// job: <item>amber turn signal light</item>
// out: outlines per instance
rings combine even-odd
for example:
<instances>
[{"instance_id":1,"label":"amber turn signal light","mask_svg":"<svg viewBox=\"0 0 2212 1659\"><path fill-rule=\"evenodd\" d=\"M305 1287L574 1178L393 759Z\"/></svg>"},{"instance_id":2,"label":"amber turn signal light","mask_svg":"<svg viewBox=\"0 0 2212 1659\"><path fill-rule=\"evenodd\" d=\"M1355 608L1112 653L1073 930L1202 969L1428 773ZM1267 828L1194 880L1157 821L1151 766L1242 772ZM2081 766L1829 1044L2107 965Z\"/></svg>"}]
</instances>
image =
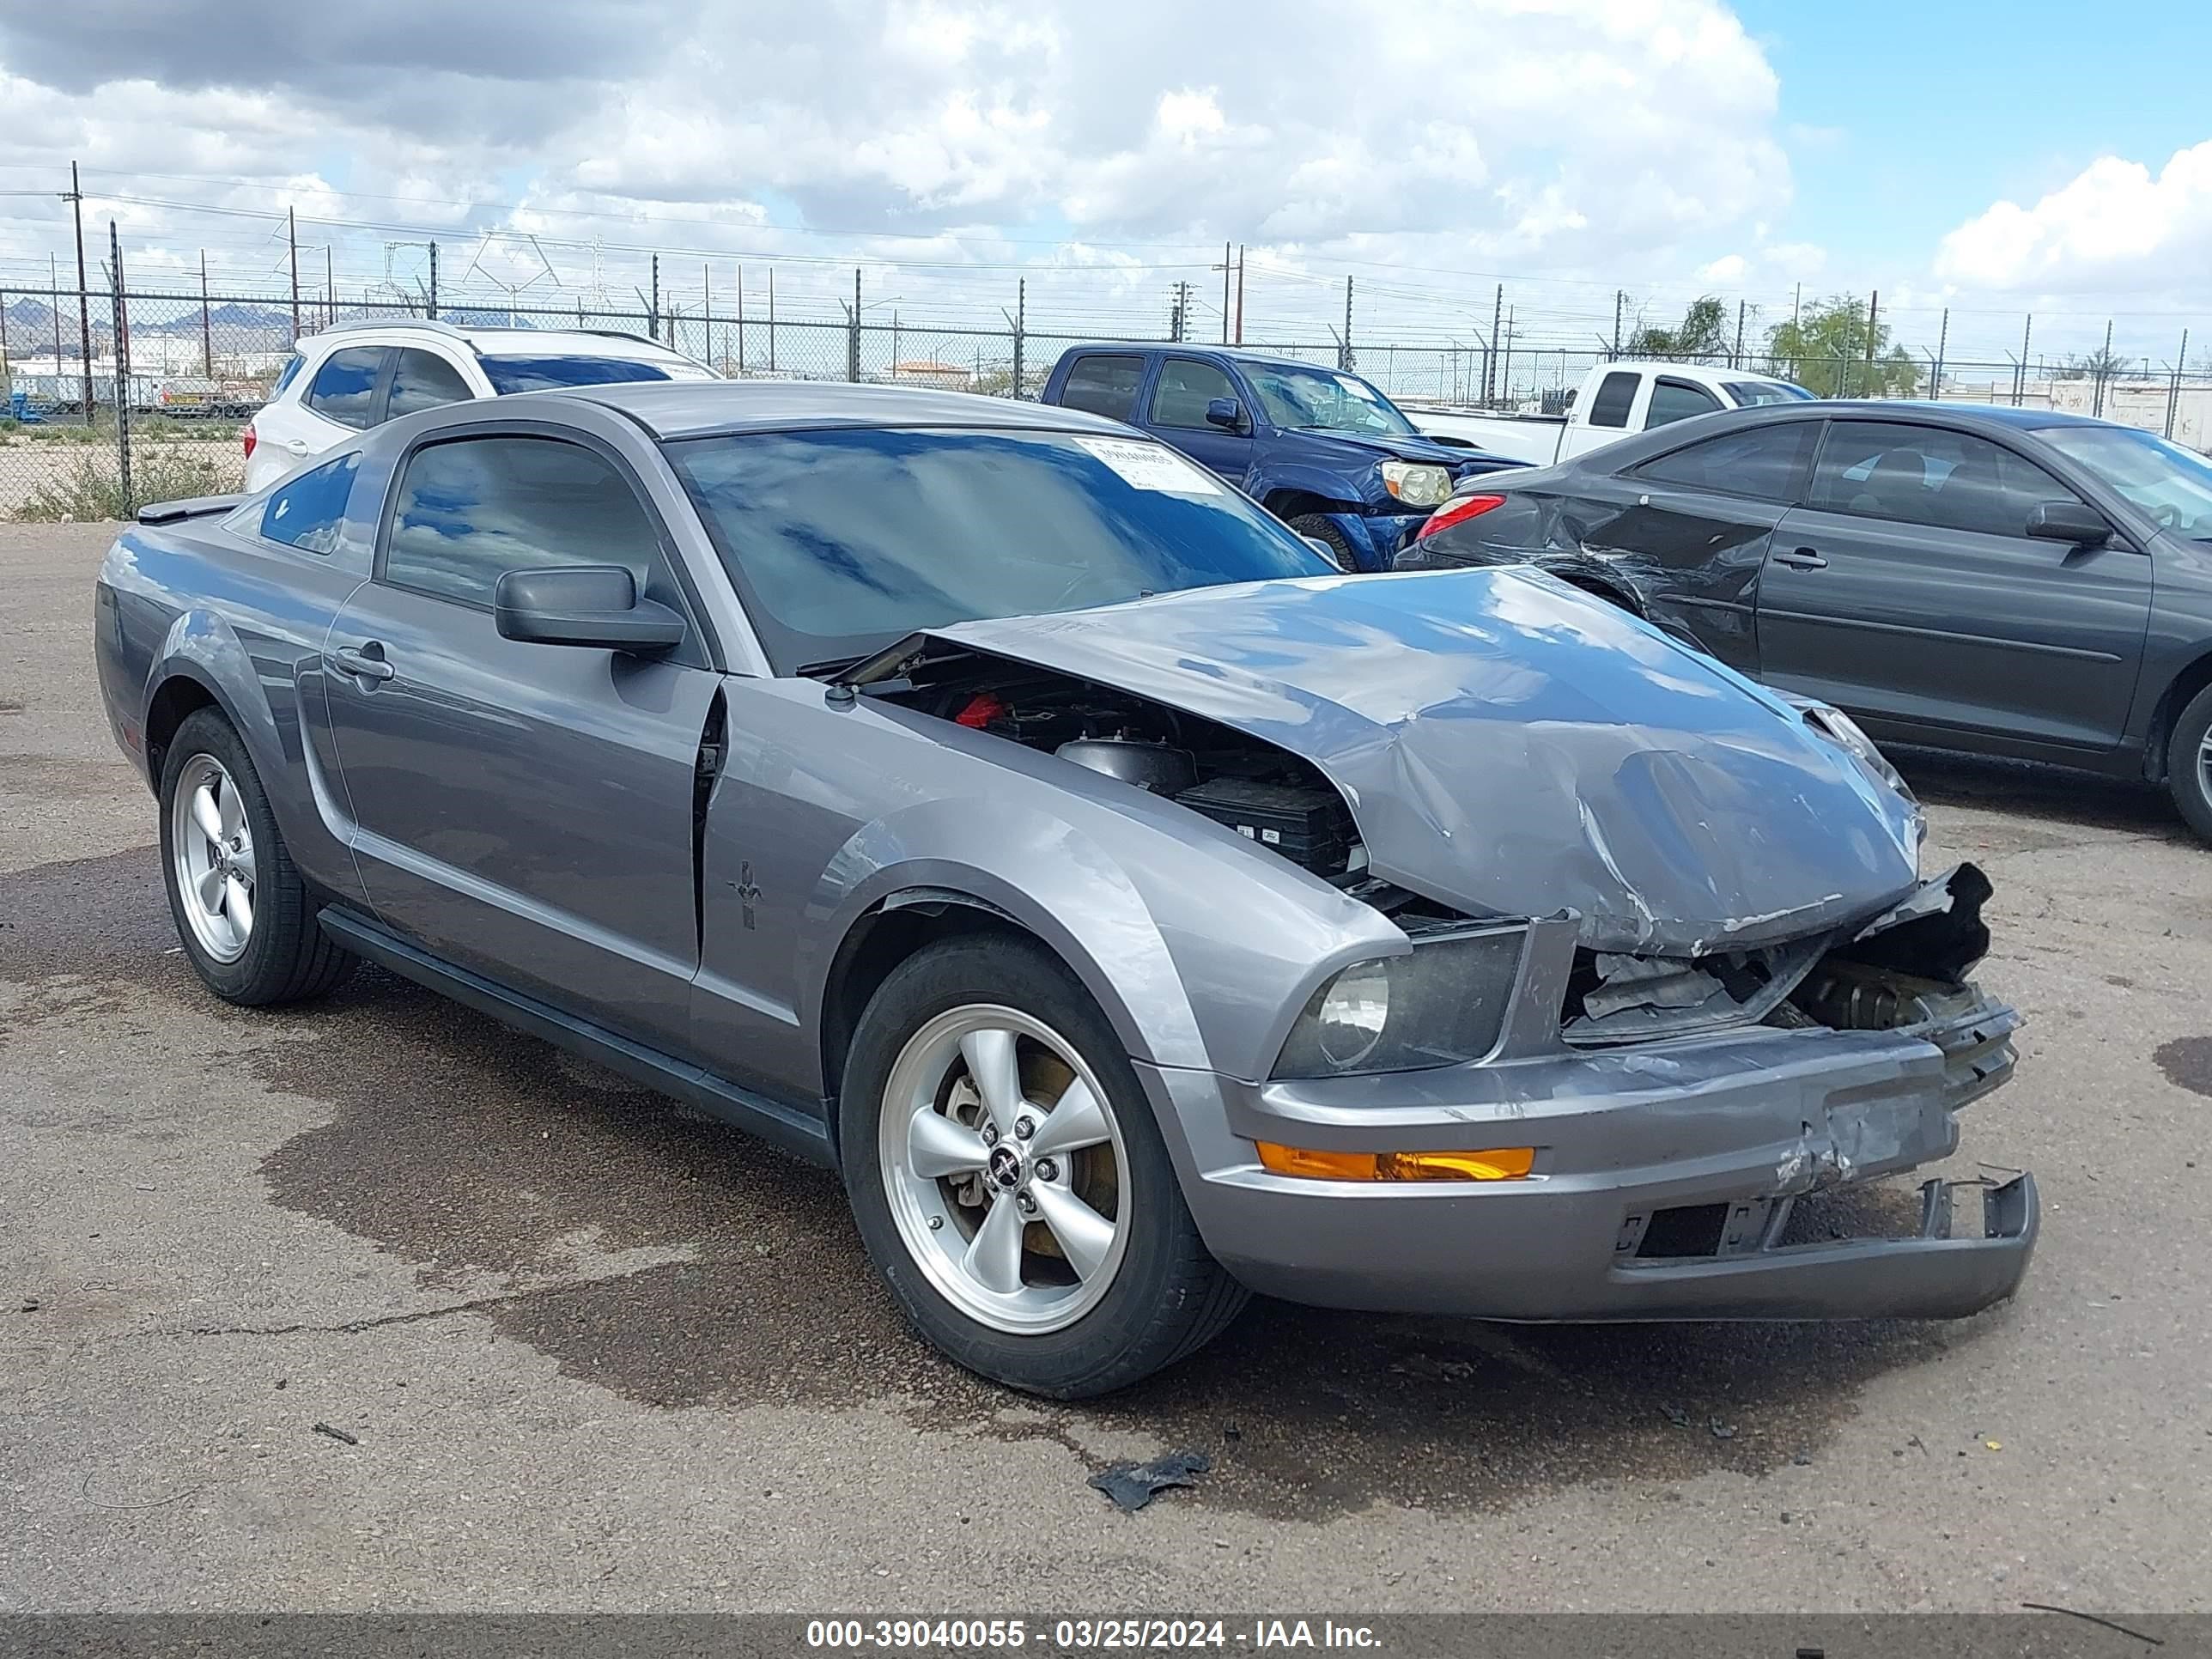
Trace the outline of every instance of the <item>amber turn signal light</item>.
<instances>
[{"instance_id":1,"label":"amber turn signal light","mask_svg":"<svg viewBox=\"0 0 2212 1659\"><path fill-rule=\"evenodd\" d=\"M1262 1166L1273 1173L1311 1178L1371 1182L1489 1181L1521 1179L1531 1174L1535 1149L1526 1147L1464 1152L1354 1152L1304 1149L1262 1141L1257 1144Z\"/></svg>"}]
</instances>

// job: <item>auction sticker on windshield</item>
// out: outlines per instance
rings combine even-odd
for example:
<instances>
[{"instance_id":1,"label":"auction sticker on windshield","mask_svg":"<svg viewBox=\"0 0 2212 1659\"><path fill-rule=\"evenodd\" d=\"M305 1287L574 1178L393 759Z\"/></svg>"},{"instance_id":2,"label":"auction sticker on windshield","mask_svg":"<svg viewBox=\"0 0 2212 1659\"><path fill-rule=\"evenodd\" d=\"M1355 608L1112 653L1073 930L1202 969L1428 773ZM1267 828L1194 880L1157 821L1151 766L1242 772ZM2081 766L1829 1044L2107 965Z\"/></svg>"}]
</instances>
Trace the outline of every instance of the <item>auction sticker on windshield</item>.
<instances>
[{"instance_id":1,"label":"auction sticker on windshield","mask_svg":"<svg viewBox=\"0 0 2212 1659\"><path fill-rule=\"evenodd\" d=\"M1141 441L1081 436L1074 441L1136 489L1188 495L1223 493L1222 485L1210 474L1167 447Z\"/></svg>"}]
</instances>

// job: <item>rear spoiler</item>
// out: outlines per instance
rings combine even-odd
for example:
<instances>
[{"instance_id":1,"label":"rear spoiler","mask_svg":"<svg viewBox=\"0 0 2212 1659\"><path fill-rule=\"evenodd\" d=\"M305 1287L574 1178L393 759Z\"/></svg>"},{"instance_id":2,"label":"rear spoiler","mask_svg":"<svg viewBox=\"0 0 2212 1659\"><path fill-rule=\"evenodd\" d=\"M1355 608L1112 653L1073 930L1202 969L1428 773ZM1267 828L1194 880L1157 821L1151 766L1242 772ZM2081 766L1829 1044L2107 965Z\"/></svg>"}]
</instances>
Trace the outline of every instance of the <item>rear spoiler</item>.
<instances>
[{"instance_id":1,"label":"rear spoiler","mask_svg":"<svg viewBox=\"0 0 2212 1659\"><path fill-rule=\"evenodd\" d=\"M226 512L238 506L245 498L242 494L227 494L153 503L140 507L135 515L138 523L149 526L161 525Z\"/></svg>"}]
</instances>

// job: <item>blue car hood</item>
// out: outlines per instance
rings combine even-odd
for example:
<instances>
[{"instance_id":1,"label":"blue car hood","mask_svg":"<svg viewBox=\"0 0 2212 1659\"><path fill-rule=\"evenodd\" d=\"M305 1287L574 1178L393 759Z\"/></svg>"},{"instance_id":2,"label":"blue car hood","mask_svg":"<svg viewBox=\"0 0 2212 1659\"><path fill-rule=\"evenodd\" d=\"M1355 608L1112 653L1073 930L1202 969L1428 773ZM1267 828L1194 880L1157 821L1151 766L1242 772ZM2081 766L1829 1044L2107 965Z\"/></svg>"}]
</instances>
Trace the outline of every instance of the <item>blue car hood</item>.
<instances>
[{"instance_id":1,"label":"blue car hood","mask_svg":"<svg viewBox=\"0 0 2212 1659\"><path fill-rule=\"evenodd\" d=\"M1502 568L1296 580L1195 589L1086 611L964 623L933 631L935 638L1106 684L1212 720L1310 760L1346 796L1376 875L1476 915L1577 915L1582 941L1595 949L1692 956L1796 939L1881 912L1917 885L1919 810L1776 696L1619 611L1534 572Z\"/></svg>"},{"instance_id":2,"label":"blue car hood","mask_svg":"<svg viewBox=\"0 0 2212 1659\"><path fill-rule=\"evenodd\" d=\"M1424 435L1351 434L1335 432L1297 432L1283 434L1317 447L1322 445L1336 446L1352 455L1370 456L1376 459L1395 459L1446 466L1457 474L1522 466L1524 463L1468 447L1444 443Z\"/></svg>"}]
</instances>

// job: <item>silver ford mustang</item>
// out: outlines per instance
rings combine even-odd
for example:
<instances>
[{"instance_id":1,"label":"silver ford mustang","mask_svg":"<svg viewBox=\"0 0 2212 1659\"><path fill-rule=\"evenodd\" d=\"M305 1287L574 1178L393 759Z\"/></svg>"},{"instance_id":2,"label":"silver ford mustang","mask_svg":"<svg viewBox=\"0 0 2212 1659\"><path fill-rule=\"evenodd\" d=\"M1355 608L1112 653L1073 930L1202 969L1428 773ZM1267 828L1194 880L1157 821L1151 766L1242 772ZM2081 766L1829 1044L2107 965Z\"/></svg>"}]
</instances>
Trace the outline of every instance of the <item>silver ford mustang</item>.
<instances>
[{"instance_id":1,"label":"silver ford mustang","mask_svg":"<svg viewBox=\"0 0 2212 1659\"><path fill-rule=\"evenodd\" d=\"M1505 569L1348 578L1211 474L1123 428L1067 409L855 386L659 384L533 394L413 413L258 495L149 507L107 555L96 589L95 653L112 728L155 791L169 896L187 959L216 994L256 1006L313 998L366 957L840 1170L870 1255L915 1327L959 1363L1024 1389L1069 1397L1121 1387L1206 1343L1254 1291L1320 1304L1536 1321L1966 1316L2014 1291L2037 1233L2033 1182L1990 1188L1954 1230L1951 1183L1930 1180L1907 1237L1837 1238L1792 1211L1822 1188L1900 1173L1954 1150L1959 1109L2008 1077L2015 1018L1965 977L1986 949L1984 878L1970 866L1922 879L1920 813L1893 771L1838 713L1789 702L1549 577Z\"/></svg>"}]
</instances>

